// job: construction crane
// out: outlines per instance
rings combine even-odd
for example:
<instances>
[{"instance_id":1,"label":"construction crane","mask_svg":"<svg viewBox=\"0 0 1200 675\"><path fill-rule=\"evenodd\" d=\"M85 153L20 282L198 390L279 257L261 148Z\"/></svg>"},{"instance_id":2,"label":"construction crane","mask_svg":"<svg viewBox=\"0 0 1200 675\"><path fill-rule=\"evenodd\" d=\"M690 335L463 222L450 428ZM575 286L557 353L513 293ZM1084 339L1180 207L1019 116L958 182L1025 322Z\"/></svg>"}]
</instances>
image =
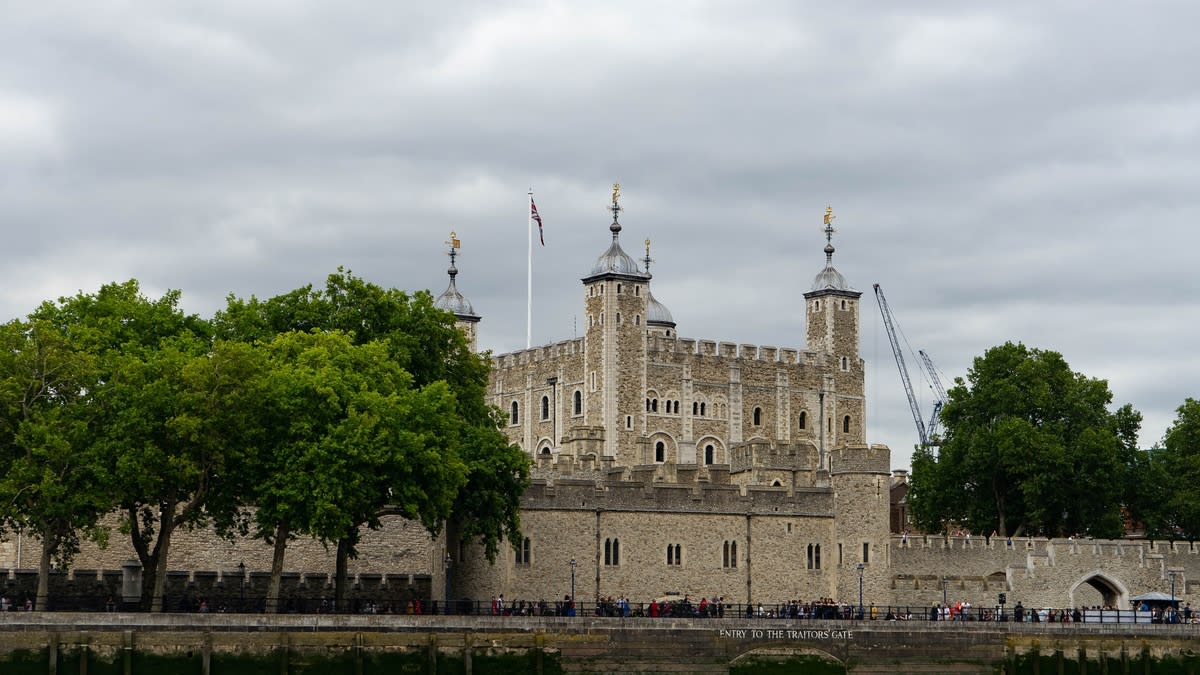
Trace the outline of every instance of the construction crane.
<instances>
[{"instance_id":1,"label":"construction crane","mask_svg":"<svg viewBox=\"0 0 1200 675\"><path fill-rule=\"evenodd\" d=\"M937 399L934 403L927 429L930 445L940 445L939 427L940 421L940 412L948 400L947 394L942 384L932 360L924 350L917 350L922 361Z\"/></svg>"},{"instance_id":2,"label":"construction crane","mask_svg":"<svg viewBox=\"0 0 1200 675\"><path fill-rule=\"evenodd\" d=\"M917 431L921 447L940 446L940 439L937 433L938 429L940 412L947 399L945 391L933 365L932 361L924 351L919 352L938 399L934 404L932 414L927 425L923 420L899 342L894 320L890 308L879 284L874 284L873 287L891 346L906 394Z\"/></svg>"}]
</instances>

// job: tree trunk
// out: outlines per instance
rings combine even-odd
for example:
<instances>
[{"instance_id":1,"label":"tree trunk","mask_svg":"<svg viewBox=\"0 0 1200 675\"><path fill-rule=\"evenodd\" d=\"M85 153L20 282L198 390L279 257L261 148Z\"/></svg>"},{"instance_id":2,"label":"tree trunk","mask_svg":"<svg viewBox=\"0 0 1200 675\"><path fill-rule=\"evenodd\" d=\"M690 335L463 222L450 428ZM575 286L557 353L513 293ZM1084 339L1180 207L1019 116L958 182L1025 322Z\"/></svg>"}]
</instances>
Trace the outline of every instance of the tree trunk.
<instances>
[{"instance_id":1,"label":"tree trunk","mask_svg":"<svg viewBox=\"0 0 1200 675\"><path fill-rule=\"evenodd\" d=\"M39 610L45 610L48 606L48 585L50 569L51 552L54 545L52 536L43 536L41 553L39 561L39 570L38 581L35 599L34 609Z\"/></svg>"},{"instance_id":2,"label":"tree trunk","mask_svg":"<svg viewBox=\"0 0 1200 675\"><path fill-rule=\"evenodd\" d=\"M286 524L278 523L274 535L274 549L270 580L268 586L265 611L269 614L277 613L281 586L281 580L284 558L290 529Z\"/></svg>"},{"instance_id":3,"label":"tree trunk","mask_svg":"<svg viewBox=\"0 0 1200 675\"><path fill-rule=\"evenodd\" d=\"M157 544L154 550L153 560L154 566L154 574L150 612L163 612L163 600L168 561L169 545L174 525L173 513L170 517L165 517L161 520Z\"/></svg>"},{"instance_id":4,"label":"tree trunk","mask_svg":"<svg viewBox=\"0 0 1200 675\"><path fill-rule=\"evenodd\" d=\"M335 584L334 607L336 611L347 611L344 604L345 596L345 590L347 579L348 558L350 545L347 539L343 538L338 540L335 565Z\"/></svg>"}]
</instances>

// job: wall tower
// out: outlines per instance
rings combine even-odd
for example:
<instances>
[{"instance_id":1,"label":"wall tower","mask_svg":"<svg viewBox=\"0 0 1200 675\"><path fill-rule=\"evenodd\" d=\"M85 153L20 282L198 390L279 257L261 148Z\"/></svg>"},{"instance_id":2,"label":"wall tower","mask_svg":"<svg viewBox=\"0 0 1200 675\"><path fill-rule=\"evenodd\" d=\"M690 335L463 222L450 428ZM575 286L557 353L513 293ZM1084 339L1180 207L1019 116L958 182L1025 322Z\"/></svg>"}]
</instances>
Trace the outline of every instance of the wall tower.
<instances>
[{"instance_id":1,"label":"wall tower","mask_svg":"<svg viewBox=\"0 0 1200 675\"><path fill-rule=\"evenodd\" d=\"M456 278L458 271L455 264L455 259L461 244L454 231L451 231L449 240L444 242L450 247L447 254L450 258L450 265L447 271L449 278L448 288L435 300L435 307L454 313L457 319L456 325L467 337L472 352L478 352L477 335L477 325L481 317L475 313L471 304L458 290L456 286Z\"/></svg>"},{"instance_id":2,"label":"wall tower","mask_svg":"<svg viewBox=\"0 0 1200 675\"><path fill-rule=\"evenodd\" d=\"M602 427L604 431L604 455L617 458L620 464L630 465L644 463L641 453L642 401L646 386L646 323L649 274L644 273L620 245L620 185L614 183L610 208L613 218L609 228L613 238L610 246L596 261L590 273L583 278L586 321L584 370L587 425Z\"/></svg>"}]
</instances>

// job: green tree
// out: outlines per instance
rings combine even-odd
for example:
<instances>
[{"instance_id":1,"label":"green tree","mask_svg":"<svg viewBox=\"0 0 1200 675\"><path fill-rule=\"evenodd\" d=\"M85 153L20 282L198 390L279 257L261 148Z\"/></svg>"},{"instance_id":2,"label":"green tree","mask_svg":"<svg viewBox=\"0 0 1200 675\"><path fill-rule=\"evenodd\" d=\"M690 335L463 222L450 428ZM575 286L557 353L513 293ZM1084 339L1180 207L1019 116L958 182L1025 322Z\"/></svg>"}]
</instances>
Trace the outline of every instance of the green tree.
<instances>
[{"instance_id":1,"label":"green tree","mask_svg":"<svg viewBox=\"0 0 1200 675\"><path fill-rule=\"evenodd\" d=\"M1107 410L1112 398L1106 382L1073 372L1060 354L1006 342L976 358L965 382L959 377L941 414L947 433L938 453L922 448L914 455L910 498L915 519L925 529L936 530L953 521L979 531L996 531L1002 536L1032 532L1050 535L1088 533L1097 536L1119 536L1122 531L1121 507L1126 496L1127 451L1135 442L1140 416L1127 406L1114 413Z\"/></svg>"},{"instance_id":2,"label":"green tree","mask_svg":"<svg viewBox=\"0 0 1200 675\"><path fill-rule=\"evenodd\" d=\"M281 333L265 346L268 365L256 389L260 401L262 442L248 466L256 484L253 495L256 535L275 547L267 598L267 612L276 611L287 542L298 535L309 535L326 544L354 537L362 524L378 528L380 511L387 504L436 532L449 516L457 493L466 481L466 468L456 455L461 442L453 395L443 381L415 388L411 376L388 357L386 346L377 342L355 346L344 332Z\"/></svg>"},{"instance_id":3,"label":"green tree","mask_svg":"<svg viewBox=\"0 0 1200 675\"><path fill-rule=\"evenodd\" d=\"M1200 483L1200 401L1188 397L1177 410L1177 417L1165 434L1161 448L1151 451L1151 470L1145 479L1149 491L1161 485L1156 495L1160 507L1147 522L1148 533L1171 538L1185 538L1191 540L1200 538L1200 498L1195 487Z\"/></svg>"},{"instance_id":4,"label":"green tree","mask_svg":"<svg viewBox=\"0 0 1200 675\"><path fill-rule=\"evenodd\" d=\"M48 582L52 561L67 567L80 546L81 534L103 542L105 533L97 527L100 519L108 510L111 500L106 462L90 440L95 411L90 400L99 382L94 355L78 348L69 334L47 321L12 321L0 327L0 436L0 530L9 529L37 536L42 542L35 607L48 608L49 592Z\"/></svg>"},{"instance_id":5,"label":"green tree","mask_svg":"<svg viewBox=\"0 0 1200 675\"><path fill-rule=\"evenodd\" d=\"M457 458L467 466L467 482L458 492L451 515L459 535L482 543L489 558L494 559L502 540L519 541L519 503L529 477L529 458L499 431L500 413L486 402L489 357L472 352L453 315L436 308L429 292L410 294L369 283L340 268L328 277L323 290L307 286L267 300L229 298L227 309L215 318L217 333L226 339L265 340L288 331L335 330L347 332L358 346L378 341L386 347L389 358L412 376L415 388L443 381L453 394L454 414L463 440ZM358 537L357 529L338 541L335 598L340 604L346 579L346 558L353 556ZM364 519L362 523L369 526L378 521Z\"/></svg>"},{"instance_id":6,"label":"green tree","mask_svg":"<svg viewBox=\"0 0 1200 675\"><path fill-rule=\"evenodd\" d=\"M41 305L35 315L69 333L79 348L89 354L97 368L97 383L90 395L91 413L90 442L109 463L106 485L143 569L143 607L160 612L171 539L178 529L205 526L215 517L219 531L227 531L237 512L236 484L227 477L226 467L237 462L249 426L239 422L241 382L247 367L245 346L212 345L210 324L179 309L179 291L169 291L156 300L143 295L135 279Z\"/></svg>"}]
</instances>

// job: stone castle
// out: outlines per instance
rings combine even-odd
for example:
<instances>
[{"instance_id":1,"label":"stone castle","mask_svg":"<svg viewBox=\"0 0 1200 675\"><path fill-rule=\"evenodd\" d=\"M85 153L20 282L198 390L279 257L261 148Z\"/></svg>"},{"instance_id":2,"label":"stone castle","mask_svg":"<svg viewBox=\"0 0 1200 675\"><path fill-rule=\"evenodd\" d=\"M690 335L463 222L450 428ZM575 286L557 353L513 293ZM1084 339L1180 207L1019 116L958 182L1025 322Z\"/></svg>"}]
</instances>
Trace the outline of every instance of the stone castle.
<instances>
[{"instance_id":1,"label":"stone castle","mask_svg":"<svg viewBox=\"0 0 1200 675\"><path fill-rule=\"evenodd\" d=\"M859 562L870 591L883 591L888 565L890 450L865 443L864 364L859 354L860 296L833 266L832 213L826 213L826 263L805 295L808 349L767 347L679 337L671 312L652 294L649 247L641 265L621 247L619 187L614 185L610 243L582 279L585 334L578 339L493 357L490 401L506 413L508 437L532 455L535 476L522 513L523 542L493 568L472 545L453 550L455 586L468 597L541 597L569 585L573 573L579 597L627 596L646 599L675 593L745 602L751 598L848 597L857 591ZM480 317L457 289L452 257L450 285L437 301L454 314L472 339Z\"/></svg>"},{"instance_id":2,"label":"stone castle","mask_svg":"<svg viewBox=\"0 0 1200 675\"><path fill-rule=\"evenodd\" d=\"M649 241L640 266L621 246L619 186L613 186L611 242L582 278L585 334L574 340L493 356L489 400L504 412L508 437L531 455L533 479L521 511L522 540L489 564L480 546L459 540L453 530L433 540L418 525L392 516L381 531L364 533L360 558L351 562L351 573L361 580L426 589L432 598L551 600L573 594L582 602L620 595L639 603L666 596L722 597L730 604L830 598L853 603L860 595L877 604L925 606L945 600L992 606L1003 591L1011 600L1046 606L1108 605L1126 608L1132 595L1171 588L1186 601L1196 592L1188 570L1199 567L1200 546L1139 541L1094 542L1023 539L1014 542L897 535L888 524L892 477L888 447L866 443L865 367L859 351L861 296L833 266L832 212L825 211L825 264L803 296L807 327L805 348L782 348L679 337L673 315L651 292ZM193 582L270 569L270 549L252 540L225 542L204 531L177 533L168 566ZM289 546L285 567L303 582L328 583L334 555L313 542L298 541ZM452 237L449 287L437 298L476 347L481 316L457 288L456 240ZM118 570L132 557L127 541L116 535L105 551L87 545L76 564L90 570ZM28 568L36 558L36 544L0 541L0 568Z\"/></svg>"}]
</instances>

